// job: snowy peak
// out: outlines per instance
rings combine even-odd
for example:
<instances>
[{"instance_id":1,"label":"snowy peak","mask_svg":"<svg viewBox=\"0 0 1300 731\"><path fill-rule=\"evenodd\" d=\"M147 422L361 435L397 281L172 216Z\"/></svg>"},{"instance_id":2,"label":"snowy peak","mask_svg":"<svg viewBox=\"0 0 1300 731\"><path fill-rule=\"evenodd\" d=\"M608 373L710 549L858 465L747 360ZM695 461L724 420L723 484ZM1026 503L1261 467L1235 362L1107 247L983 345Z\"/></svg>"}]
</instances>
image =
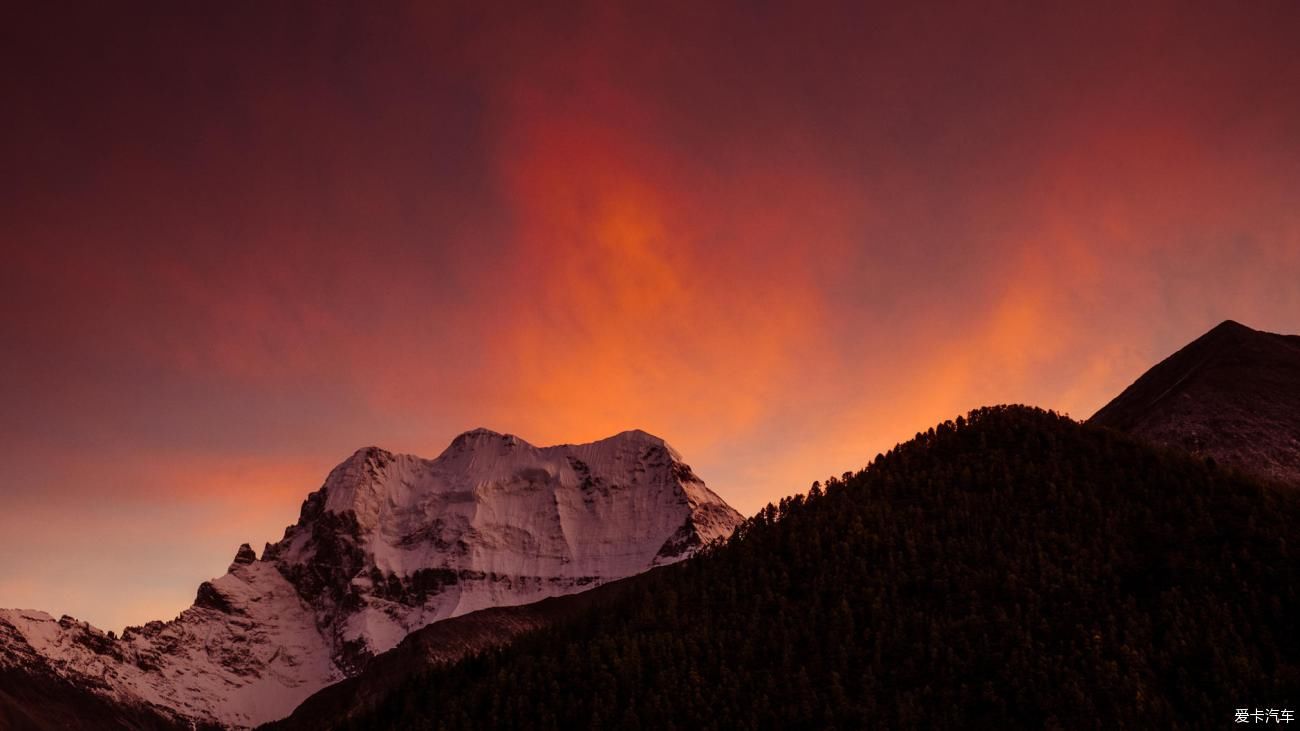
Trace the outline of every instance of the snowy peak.
<instances>
[{"instance_id":1,"label":"snowy peak","mask_svg":"<svg viewBox=\"0 0 1300 731\"><path fill-rule=\"evenodd\" d=\"M460 543L467 535L496 549L492 553L515 552L524 563L559 562L546 571L559 575L581 570L601 573L583 562L590 540L609 542L609 529L656 535L660 519L673 521L672 530L682 527L695 509L720 510L731 524L739 520L662 438L634 429L592 443L538 448L515 436L480 428L458 435L437 459L429 460L370 447L357 452L332 471L321 490L308 497L299 522L271 552L299 563L310 561L312 528L324 512L345 517L352 540L384 569L403 575L427 566L429 543L440 557L466 552L475 541ZM527 510L532 529L560 540L549 553L524 540L516 510ZM630 525L618 524L643 513L653 519L634 519ZM729 525L704 540L729 533ZM627 516L612 515L619 510L629 511Z\"/></svg>"},{"instance_id":2,"label":"snowy peak","mask_svg":"<svg viewBox=\"0 0 1300 731\"><path fill-rule=\"evenodd\" d=\"M302 699L327 684L361 671L372 657L433 622L489 607L518 605L576 592L687 558L706 543L729 535L743 519L704 483L665 440L636 429L591 443L536 447L515 436L477 428L460 435L434 460L368 447L355 452L330 472L321 488L306 497L297 522L258 556L247 543L238 548L226 575L200 584L193 605L172 622L151 622L114 637L67 618L57 622L41 613L0 613L0 667L57 675L126 708L154 709L188 722L246 728L285 716Z\"/></svg>"},{"instance_id":3,"label":"snowy peak","mask_svg":"<svg viewBox=\"0 0 1300 731\"><path fill-rule=\"evenodd\" d=\"M500 433L482 427L461 433L457 436L443 453L444 456L450 452L468 450L476 451L486 449L498 451L508 450L517 447L533 449L532 445L514 435Z\"/></svg>"},{"instance_id":4,"label":"snowy peak","mask_svg":"<svg viewBox=\"0 0 1300 731\"><path fill-rule=\"evenodd\" d=\"M375 498L367 493L382 481L383 472L396 457L391 453L373 446L358 450L350 457L332 470L327 478L321 491L327 497L323 508L331 512L340 513L364 509L364 503Z\"/></svg>"},{"instance_id":5,"label":"snowy peak","mask_svg":"<svg viewBox=\"0 0 1300 731\"><path fill-rule=\"evenodd\" d=\"M316 498L325 511L338 514L354 513L363 534L388 526L397 514L449 496L477 496L510 488L524 490L544 484L557 487L575 483L642 484L641 476L663 469L681 483L703 484L665 440L640 430L626 431L592 443L539 448L514 435L480 428L461 433L434 461L372 447L359 450L333 470ZM310 497L304 508L304 521L316 507Z\"/></svg>"},{"instance_id":6,"label":"snowy peak","mask_svg":"<svg viewBox=\"0 0 1300 731\"><path fill-rule=\"evenodd\" d=\"M324 486L305 501L299 521L262 558L276 561L310 604L321 606L320 624L328 627L346 670L389 648L409 632L432 621L487 607L522 603L576 591L689 557L704 544L729 535L742 518L712 491L663 439L636 429L588 444L535 447L519 437L480 428L458 435L436 460L392 453L373 447L358 451L331 473Z\"/></svg>"}]
</instances>

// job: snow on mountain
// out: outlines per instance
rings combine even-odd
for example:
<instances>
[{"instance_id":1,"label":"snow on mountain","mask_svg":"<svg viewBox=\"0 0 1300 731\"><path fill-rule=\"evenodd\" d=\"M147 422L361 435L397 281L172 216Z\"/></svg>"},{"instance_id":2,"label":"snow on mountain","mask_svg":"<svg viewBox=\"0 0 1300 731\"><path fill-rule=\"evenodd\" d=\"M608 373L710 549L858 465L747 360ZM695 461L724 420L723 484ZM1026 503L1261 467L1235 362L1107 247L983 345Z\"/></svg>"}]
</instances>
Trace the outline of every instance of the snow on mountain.
<instances>
[{"instance_id":1,"label":"snow on mountain","mask_svg":"<svg viewBox=\"0 0 1300 731\"><path fill-rule=\"evenodd\" d=\"M579 591L686 558L704 544L729 535L742 517L707 487L662 439L634 430L590 444L537 448L514 436L479 429L461 434L433 461L372 448L360 450L333 470L321 488L306 498L298 522L258 558L249 546L241 546L227 574L200 586L194 604L174 620L127 629L119 639L75 620L22 610L0 610L0 666L52 673L123 705L146 708L190 722L246 727L285 716L303 699L325 685L358 672L372 656L394 647L407 634L433 622L487 607L516 605Z\"/></svg>"}]
</instances>

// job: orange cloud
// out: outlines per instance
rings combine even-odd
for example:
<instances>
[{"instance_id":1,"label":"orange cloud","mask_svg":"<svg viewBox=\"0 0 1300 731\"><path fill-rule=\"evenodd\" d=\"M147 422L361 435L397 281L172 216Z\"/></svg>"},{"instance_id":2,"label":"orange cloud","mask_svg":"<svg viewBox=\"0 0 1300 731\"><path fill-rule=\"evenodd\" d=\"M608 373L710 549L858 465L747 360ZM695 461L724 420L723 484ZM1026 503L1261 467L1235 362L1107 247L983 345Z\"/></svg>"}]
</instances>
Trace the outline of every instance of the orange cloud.
<instances>
[{"instance_id":1,"label":"orange cloud","mask_svg":"<svg viewBox=\"0 0 1300 731\"><path fill-rule=\"evenodd\" d=\"M566 104L527 94L510 102L509 118L520 120L497 157L516 232L497 294L508 302L493 352L512 417L539 440L598 437L636 424L662 430L678 439L702 444L753 426L768 414L770 402L808 372L808 356L827 337L824 293L817 278L846 245L847 225L824 220L815 238L798 219L817 221L831 183L791 171L779 180L758 169L734 169L721 176L639 138L634 130L647 124L633 101L597 90L580 95L591 115L573 115ZM730 192L720 199L713 191L724 184Z\"/></svg>"}]
</instances>

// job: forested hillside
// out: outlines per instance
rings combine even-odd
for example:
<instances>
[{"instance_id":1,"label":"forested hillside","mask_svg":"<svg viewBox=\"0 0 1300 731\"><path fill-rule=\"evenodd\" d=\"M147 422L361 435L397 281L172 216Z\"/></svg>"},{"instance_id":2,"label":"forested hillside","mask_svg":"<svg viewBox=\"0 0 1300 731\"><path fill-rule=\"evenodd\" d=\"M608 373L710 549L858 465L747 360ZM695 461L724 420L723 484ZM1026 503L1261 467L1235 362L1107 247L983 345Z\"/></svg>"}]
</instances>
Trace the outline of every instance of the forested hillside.
<instances>
[{"instance_id":1,"label":"forested hillside","mask_svg":"<svg viewBox=\"0 0 1300 731\"><path fill-rule=\"evenodd\" d=\"M500 649L413 678L347 728L690 729L797 727L1225 727L1238 707L1296 708L1300 695L1300 640L1296 561L1300 500L1200 460L1142 445L1119 433L1027 407L994 407L942 425L878 458L863 472L829 480L750 519L729 543L694 560L629 581L626 589L564 621Z\"/></svg>"}]
</instances>

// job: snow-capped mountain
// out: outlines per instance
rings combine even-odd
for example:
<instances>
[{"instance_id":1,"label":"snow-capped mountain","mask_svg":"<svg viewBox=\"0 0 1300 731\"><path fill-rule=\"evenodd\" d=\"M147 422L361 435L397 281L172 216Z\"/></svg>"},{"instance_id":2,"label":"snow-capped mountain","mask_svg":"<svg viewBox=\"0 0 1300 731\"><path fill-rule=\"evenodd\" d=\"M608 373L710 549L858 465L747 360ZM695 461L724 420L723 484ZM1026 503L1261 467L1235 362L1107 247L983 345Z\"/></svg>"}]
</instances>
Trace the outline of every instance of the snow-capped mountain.
<instances>
[{"instance_id":1,"label":"snow-capped mountain","mask_svg":"<svg viewBox=\"0 0 1300 731\"><path fill-rule=\"evenodd\" d=\"M258 557L247 544L240 547L226 575L200 585L194 604L174 620L127 629L119 639L75 620L27 610L0 610L0 670L24 670L71 683L124 706L148 709L177 722L245 727L283 717L312 692L360 670L373 655L392 648L406 635L433 622L487 607L517 605L575 592L685 558L710 541L728 536L743 518L705 485L662 439L634 430L590 444L537 448L516 437L481 429L461 434L434 460L362 448L333 470L321 488L306 498L297 523Z\"/></svg>"}]
</instances>

